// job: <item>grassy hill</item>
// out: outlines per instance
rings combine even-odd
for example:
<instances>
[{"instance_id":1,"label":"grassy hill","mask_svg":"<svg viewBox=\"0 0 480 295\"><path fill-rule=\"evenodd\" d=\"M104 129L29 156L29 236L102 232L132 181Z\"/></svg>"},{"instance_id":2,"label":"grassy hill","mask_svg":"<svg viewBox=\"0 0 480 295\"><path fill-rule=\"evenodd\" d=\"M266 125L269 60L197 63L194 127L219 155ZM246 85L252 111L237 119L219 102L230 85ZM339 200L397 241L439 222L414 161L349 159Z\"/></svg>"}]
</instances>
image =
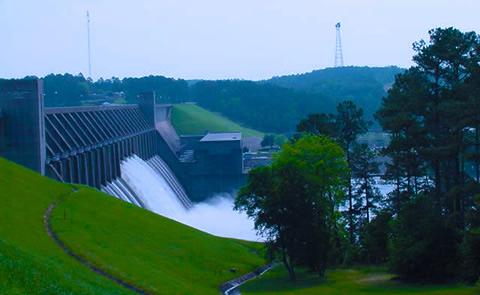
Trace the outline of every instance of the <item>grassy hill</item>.
<instances>
[{"instance_id":1,"label":"grassy hill","mask_svg":"<svg viewBox=\"0 0 480 295\"><path fill-rule=\"evenodd\" d=\"M0 294L131 294L127 290L101 277L64 253L47 234L43 222L43 215L51 202L64 199L53 212L52 227L62 241L75 252L107 272L154 294L218 294L218 288L220 284L245 272L251 271L265 262L258 254L258 244L235 240L215 237L154 214L106 195L93 189L82 187L75 193L69 185L61 184L0 158Z\"/></svg>"},{"instance_id":2,"label":"grassy hill","mask_svg":"<svg viewBox=\"0 0 480 295\"><path fill-rule=\"evenodd\" d=\"M393 279L393 275L386 272L384 269L376 267L366 267L351 269L343 269L327 271L326 280L320 280L316 275L300 272L298 281L293 283L287 279L287 274L283 267L277 267L260 278L249 282L241 288L242 294L259 295L276 294L329 295L345 295L387 294L396 295L406 294L415 295L469 295L480 294L480 287L471 287L460 285L427 285L405 284Z\"/></svg>"},{"instance_id":3,"label":"grassy hill","mask_svg":"<svg viewBox=\"0 0 480 295\"><path fill-rule=\"evenodd\" d=\"M182 135L203 134L207 131L214 132L242 132L244 136L256 136L261 137L264 135L260 132L252 129L246 128L218 114L209 111L195 104L177 104L173 106L172 115L172 123L178 133Z\"/></svg>"}]
</instances>

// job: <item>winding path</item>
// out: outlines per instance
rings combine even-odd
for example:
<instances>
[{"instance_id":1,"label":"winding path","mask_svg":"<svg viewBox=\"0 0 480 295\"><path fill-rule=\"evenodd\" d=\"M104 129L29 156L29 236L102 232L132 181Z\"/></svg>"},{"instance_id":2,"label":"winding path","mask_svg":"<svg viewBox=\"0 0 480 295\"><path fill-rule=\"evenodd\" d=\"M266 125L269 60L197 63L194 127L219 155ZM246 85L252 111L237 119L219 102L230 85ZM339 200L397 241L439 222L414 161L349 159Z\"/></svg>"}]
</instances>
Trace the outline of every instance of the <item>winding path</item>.
<instances>
[{"instance_id":1,"label":"winding path","mask_svg":"<svg viewBox=\"0 0 480 295\"><path fill-rule=\"evenodd\" d=\"M245 283L250 280L258 277L262 275L266 272L273 268L275 265L275 263L270 263L242 276L235 279L229 281L221 285L220 290L222 294L227 295L233 295L240 294L238 288Z\"/></svg>"},{"instance_id":2,"label":"winding path","mask_svg":"<svg viewBox=\"0 0 480 295\"><path fill-rule=\"evenodd\" d=\"M62 196L58 200L51 203L45 212L43 218L45 228L48 234L52 239L66 254L79 262L94 272L138 294L149 294L149 293L134 285L127 282L122 279L115 276L101 269L88 260L72 251L63 241L61 241L57 234L53 230L50 221L51 216L53 211L60 202L69 195L72 193Z\"/></svg>"}]
</instances>

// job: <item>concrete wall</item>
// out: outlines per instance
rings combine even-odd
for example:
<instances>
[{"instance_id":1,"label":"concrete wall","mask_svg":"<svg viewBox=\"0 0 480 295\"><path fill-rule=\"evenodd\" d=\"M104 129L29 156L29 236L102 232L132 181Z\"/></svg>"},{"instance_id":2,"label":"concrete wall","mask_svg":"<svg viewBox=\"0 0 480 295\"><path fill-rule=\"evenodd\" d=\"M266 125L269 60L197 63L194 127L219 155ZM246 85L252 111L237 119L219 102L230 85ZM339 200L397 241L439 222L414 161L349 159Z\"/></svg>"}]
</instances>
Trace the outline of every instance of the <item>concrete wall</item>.
<instances>
[{"instance_id":1,"label":"concrete wall","mask_svg":"<svg viewBox=\"0 0 480 295\"><path fill-rule=\"evenodd\" d=\"M43 85L41 80L0 80L0 109L2 110L3 122L3 128L0 147L0 156L4 157L19 164L44 174L45 170L45 143L43 109Z\"/></svg>"},{"instance_id":2,"label":"concrete wall","mask_svg":"<svg viewBox=\"0 0 480 295\"><path fill-rule=\"evenodd\" d=\"M194 200L202 200L219 193L229 193L233 192L242 186L245 182L245 178L243 174L242 161L242 150L240 140L236 141L225 141L203 142L199 141L193 145L195 151L194 156L195 161L193 163L185 164L187 166L186 170L189 176L186 182L187 189Z\"/></svg>"}]
</instances>

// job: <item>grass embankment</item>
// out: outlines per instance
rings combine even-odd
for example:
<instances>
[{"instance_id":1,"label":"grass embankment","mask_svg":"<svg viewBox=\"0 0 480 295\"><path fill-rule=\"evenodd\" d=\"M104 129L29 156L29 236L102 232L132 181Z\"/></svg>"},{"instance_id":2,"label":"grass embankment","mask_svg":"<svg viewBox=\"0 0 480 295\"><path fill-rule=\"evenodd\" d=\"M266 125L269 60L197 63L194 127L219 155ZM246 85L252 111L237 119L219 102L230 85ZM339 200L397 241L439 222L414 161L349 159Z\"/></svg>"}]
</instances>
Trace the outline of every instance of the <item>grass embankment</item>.
<instances>
[{"instance_id":1,"label":"grass embankment","mask_svg":"<svg viewBox=\"0 0 480 295\"><path fill-rule=\"evenodd\" d=\"M124 289L109 281L93 273L85 267L65 254L51 239L46 233L43 223L43 215L50 203L71 192L71 187L43 177L33 172L0 158L0 294L129 294Z\"/></svg>"},{"instance_id":2,"label":"grass embankment","mask_svg":"<svg viewBox=\"0 0 480 295\"><path fill-rule=\"evenodd\" d=\"M72 249L109 272L148 291L158 294L218 294L220 284L241 274L251 271L265 262L257 254L260 245L248 242L215 237L109 197L87 189L68 199L56 208L52 221L52 226L60 238ZM229 269L235 269L238 273L232 273ZM228 222L223 219L218 222Z\"/></svg>"},{"instance_id":3,"label":"grass embankment","mask_svg":"<svg viewBox=\"0 0 480 295\"><path fill-rule=\"evenodd\" d=\"M242 294L255 294L261 295L270 294L341 295L389 294L393 295L402 294L425 295L469 295L480 294L480 287L469 287L461 285L419 285L402 283L393 279L393 275L380 268L368 267L349 269L341 269L328 271L325 279L321 280L315 275L304 272L300 272L298 281L294 283L287 280L287 273L281 265L275 268L260 278L249 282L241 288Z\"/></svg>"},{"instance_id":4,"label":"grass embankment","mask_svg":"<svg viewBox=\"0 0 480 295\"><path fill-rule=\"evenodd\" d=\"M215 237L154 214L106 195L93 189L82 187L72 195L70 186L53 181L4 160L0 160L0 294L128 294L128 291L101 277L65 254L48 236L43 225L43 215L49 204L63 195L68 195L53 212L51 224L60 239L71 249L104 270L154 294L217 294L220 284L241 274L252 270L264 263L263 259L257 254L258 244L235 240ZM237 269L233 274L230 269Z\"/></svg>"},{"instance_id":5,"label":"grass embankment","mask_svg":"<svg viewBox=\"0 0 480 295\"><path fill-rule=\"evenodd\" d=\"M177 104L173 106L171 118L173 125L179 134L184 135L203 134L207 131L212 132L242 132L243 136L248 137L254 136L263 137L263 133L255 130L244 127L218 114L209 111L195 104Z\"/></svg>"}]
</instances>

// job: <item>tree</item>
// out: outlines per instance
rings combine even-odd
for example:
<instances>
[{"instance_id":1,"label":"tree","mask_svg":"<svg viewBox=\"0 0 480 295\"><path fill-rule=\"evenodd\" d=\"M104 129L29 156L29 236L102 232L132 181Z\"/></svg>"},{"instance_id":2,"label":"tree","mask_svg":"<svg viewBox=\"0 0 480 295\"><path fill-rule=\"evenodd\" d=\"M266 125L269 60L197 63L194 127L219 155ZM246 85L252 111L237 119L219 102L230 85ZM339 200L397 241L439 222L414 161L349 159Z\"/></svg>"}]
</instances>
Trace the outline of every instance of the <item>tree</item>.
<instances>
[{"instance_id":1,"label":"tree","mask_svg":"<svg viewBox=\"0 0 480 295\"><path fill-rule=\"evenodd\" d=\"M389 91L382 107L377 113L377 119L385 130L391 133L391 140L388 147L382 152L391 159L391 164L387 165L386 180L393 181L396 186L396 196L398 200L403 190L411 194L417 194L423 189L420 180L421 176L425 174L425 170L426 160L423 156L425 152L425 148L429 145L428 136L420 118L421 110L425 108L424 98L429 96L429 92L426 78L416 69L414 68L407 71L402 75L397 76L396 82Z\"/></svg>"},{"instance_id":2,"label":"tree","mask_svg":"<svg viewBox=\"0 0 480 295\"><path fill-rule=\"evenodd\" d=\"M76 76L69 74L51 74L43 77L45 93L45 104L50 107L55 106L72 106L81 105L81 101L86 99L90 92L90 82L87 80L80 74Z\"/></svg>"},{"instance_id":3,"label":"tree","mask_svg":"<svg viewBox=\"0 0 480 295\"><path fill-rule=\"evenodd\" d=\"M335 210L342 201L346 174L348 169L342 149L334 142L326 137L314 136L305 136L294 142L285 144L282 150L275 158L271 166L257 168L252 170L249 174L246 185L240 190L235 202L235 209L246 212L248 216L254 219L256 230L267 239L267 246L270 253L278 254L289 273L290 279L295 280L295 267L301 265L307 266L312 270L323 276L331 250L334 244L337 226Z\"/></svg>"},{"instance_id":4,"label":"tree","mask_svg":"<svg viewBox=\"0 0 480 295\"><path fill-rule=\"evenodd\" d=\"M468 177L465 173L465 162L472 150L468 149L467 138L469 130L478 128L478 100L478 96L473 90L479 68L480 56L478 52L480 44L478 35L473 32L464 33L454 28L430 30L430 42L420 41L414 44L415 55L413 59L416 65L403 74L397 76L395 83L384 100L377 116L383 128L392 134L393 139L387 150L387 154L396 158L403 170L407 184L406 188L409 194L429 193L448 215L455 218L457 225L460 229L465 228L465 215L470 201L463 188ZM419 177L426 175L426 171L431 171L432 186L427 183L427 187L418 182ZM476 139L474 151L479 150Z\"/></svg>"},{"instance_id":5,"label":"tree","mask_svg":"<svg viewBox=\"0 0 480 295\"><path fill-rule=\"evenodd\" d=\"M364 225L360 234L360 256L362 261L368 263L381 264L387 262L389 256L388 245L391 231L390 224L392 221L392 214L387 210L383 210L376 214L372 221Z\"/></svg>"},{"instance_id":6,"label":"tree","mask_svg":"<svg viewBox=\"0 0 480 295\"><path fill-rule=\"evenodd\" d=\"M346 152L350 150L351 146L356 140L359 135L365 133L368 129L368 123L364 120L363 115L363 110L355 105L355 103L351 101L343 101L337 105L337 112L335 121L338 134L338 139L343 146Z\"/></svg>"},{"instance_id":7,"label":"tree","mask_svg":"<svg viewBox=\"0 0 480 295\"><path fill-rule=\"evenodd\" d=\"M465 234L464 240L462 244L461 251L462 249L464 267L463 276L467 282L474 283L480 279L480 210L480 195L476 195L476 203L472 209L469 213L468 218L468 229Z\"/></svg>"},{"instance_id":8,"label":"tree","mask_svg":"<svg viewBox=\"0 0 480 295\"><path fill-rule=\"evenodd\" d=\"M275 137L275 135L271 134L265 134L261 142L261 146L264 147L270 147L274 145Z\"/></svg>"},{"instance_id":9,"label":"tree","mask_svg":"<svg viewBox=\"0 0 480 295\"><path fill-rule=\"evenodd\" d=\"M368 129L368 125L363 116L363 110L359 108L351 101L345 101L338 104L336 118L335 118L337 133L337 139L344 149L346 156L347 163L351 168L351 149L352 145L357 139L359 135L365 133ZM353 244L355 240L354 233L355 229L354 224L354 218L355 212L354 207L354 200L352 188L352 175L348 179L348 209L347 213L349 226L350 242Z\"/></svg>"},{"instance_id":10,"label":"tree","mask_svg":"<svg viewBox=\"0 0 480 295\"><path fill-rule=\"evenodd\" d=\"M321 113L311 114L306 118L302 119L297 126L297 131L304 133L316 135L326 135L336 140L341 145L345 152L348 165L351 167L351 150L359 135L365 133L368 129L368 124L363 117L363 110L355 105L352 101L343 101L337 105L337 114L334 115ZM352 175L350 175L348 189L348 209L347 214L350 243L353 245L355 242L355 217L357 214L354 205L354 199L352 183Z\"/></svg>"},{"instance_id":11,"label":"tree","mask_svg":"<svg viewBox=\"0 0 480 295\"><path fill-rule=\"evenodd\" d=\"M480 179L480 105L479 101L480 63L480 37L474 32L463 32L452 28L430 30L428 42L422 40L414 44L414 66L398 76L376 115L382 127L393 136L385 153L391 160L386 177L395 183L397 188L390 196L392 211L397 217L394 223L391 261L395 271L404 276L431 279L447 278L456 275L452 271L458 266L460 241L463 235L463 264L470 270L471 278L476 278L478 257L472 249L478 247L476 228L469 217L475 210L473 199L478 192L478 183L472 181L471 174L476 180ZM473 163L474 169L469 171L468 167Z\"/></svg>"},{"instance_id":12,"label":"tree","mask_svg":"<svg viewBox=\"0 0 480 295\"><path fill-rule=\"evenodd\" d=\"M432 201L428 196L420 196L405 204L401 210L393 223L390 254L390 263L393 270L395 272L405 279L410 280L445 281L454 278L459 267L459 259L458 246L461 237L451 223L443 217L440 210Z\"/></svg>"},{"instance_id":13,"label":"tree","mask_svg":"<svg viewBox=\"0 0 480 295\"><path fill-rule=\"evenodd\" d=\"M297 132L303 132L315 135L323 135L328 136L332 138L336 138L336 127L335 116L330 114L318 113L309 114L307 118L302 119L297 126Z\"/></svg>"},{"instance_id":14,"label":"tree","mask_svg":"<svg viewBox=\"0 0 480 295\"><path fill-rule=\"evenodd\" d=\"M382 197L377 187L377 182L374 178L380 173L379 164L376 160L376 154L365 144L356 144L353 148L352 153L351 166L351 173L356 183L355 185L356 191L354 195L355 203L354 208L356 213L357 212L364 215L366 223L370 222L371 210L377 208Z\"/></svg>"}]
</instances>

